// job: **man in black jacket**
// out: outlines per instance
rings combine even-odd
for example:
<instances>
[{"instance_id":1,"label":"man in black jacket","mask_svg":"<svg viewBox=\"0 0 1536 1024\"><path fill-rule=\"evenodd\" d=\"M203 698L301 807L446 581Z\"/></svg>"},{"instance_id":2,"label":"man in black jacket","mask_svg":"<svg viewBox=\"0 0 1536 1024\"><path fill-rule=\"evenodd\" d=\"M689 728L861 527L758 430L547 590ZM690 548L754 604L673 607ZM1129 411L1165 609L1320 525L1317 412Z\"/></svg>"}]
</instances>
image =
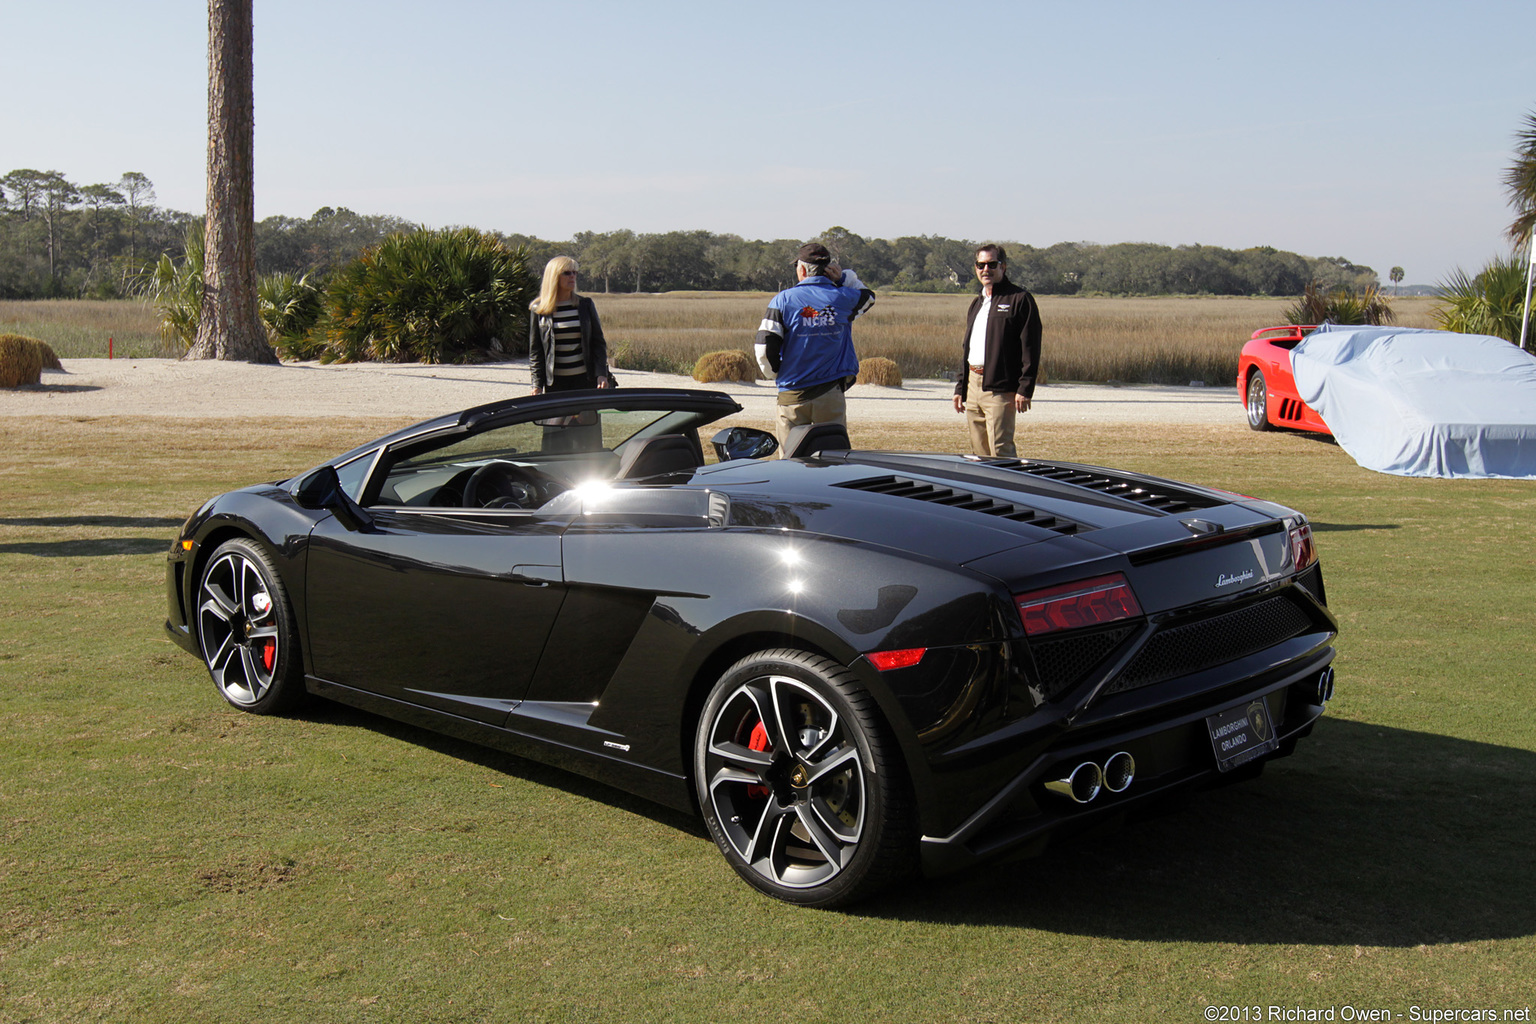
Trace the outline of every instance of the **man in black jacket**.
<instances>
[{"instance_id":1,"label":"man in black jacket","mask_svg":"<svg viewBox=\"0 0 1536 1024\"><path fill-rule=\"evenodd\" d=\"M974 455L1015 457L1014 431L1016 414L1030 409L1040 361L1041 328L1037 304L1030 293L1007 279L1006 253L1002 246L990 242L976 249L975 268L982 291L969 308L962 344L962 362L953 401L956 412L965 412Z\"/></svg>"}]
</instances>

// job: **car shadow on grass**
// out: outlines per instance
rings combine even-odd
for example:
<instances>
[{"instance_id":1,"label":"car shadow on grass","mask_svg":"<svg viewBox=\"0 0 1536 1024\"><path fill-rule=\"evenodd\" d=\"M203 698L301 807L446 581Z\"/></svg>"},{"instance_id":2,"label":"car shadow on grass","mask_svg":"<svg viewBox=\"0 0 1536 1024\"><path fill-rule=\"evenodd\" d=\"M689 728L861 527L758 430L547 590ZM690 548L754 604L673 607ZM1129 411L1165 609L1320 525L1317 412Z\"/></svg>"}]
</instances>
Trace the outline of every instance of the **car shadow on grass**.
<instances>
[{"instance_id":1,"label":"car shadow on grass","mask_svg":"<svg viewBox=\"0 0 1536 1024\"><path fill-rule=\"evenodd\" d=\"M1134 941L1349 945L1400 947L1521 937L1536 933L1536 872L1532 871L1533 808L1536 804L1536 752L1336 719L1324 719L1293 757L1273 762L1259 779L1194 795L1165 814L1127 823L1117 831L1080 836L1031 859L988 865L945 879L924 882L854 910L875 917L1023 928Z\"/></svg>"},{"instance_id":2,"label":"car shadow on grass","mask_svg":"<svg viewBox=\"0 0 1536 1024\"><path fill-rule=\"evenodd\" d=\"M562 791L581 799L596 801L617 809L643 816L708 841L708 834L701 820L695 815L681 812L575 773L498 750L332 701L311 698L305 706L289 717L333 727L366 728L397 741L406 742L496 772ZM721 868L730 871L722 859Z\"/></svg>"}]
</instances>

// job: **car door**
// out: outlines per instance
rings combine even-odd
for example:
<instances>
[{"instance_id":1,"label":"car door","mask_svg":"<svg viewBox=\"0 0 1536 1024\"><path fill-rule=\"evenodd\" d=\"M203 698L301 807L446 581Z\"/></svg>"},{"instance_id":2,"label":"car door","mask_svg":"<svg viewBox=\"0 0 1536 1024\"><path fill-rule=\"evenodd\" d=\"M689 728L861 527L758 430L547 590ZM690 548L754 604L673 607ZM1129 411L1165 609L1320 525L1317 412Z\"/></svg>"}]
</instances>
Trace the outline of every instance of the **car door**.
<instances>
[{"instance_id":1,"label":"car door","mask_svg":"<svg viewBox=\"0 0 1536 1024\"><path fill-rule=\"evenodd\" d=\"M561 567L561 535L573 516L538 511L547 498L586 474L603 475L615 459L582 419L507 423L480 430L455 430L405 440L385 450L359 496L369 518L363 525L340 516L322 521L311 533L305 591L312 673L328 682L480 721L501 724L527 689L566 594Z\"/></svg>"},{"instance_id":2,"label":"car door","mask_svg":"<svg viewBox=\"0 0 1536 1024\"><path fill-rule=\"evenodd\" d=\"M317 526L310 537L307 596L313 674L333 683L489 723L501 724L527 689L565 595L560 558L560 536L571 517L524 512L431 511L374 509L372 530L358 531L332 517Z\"/></svg>"}]
</instances>

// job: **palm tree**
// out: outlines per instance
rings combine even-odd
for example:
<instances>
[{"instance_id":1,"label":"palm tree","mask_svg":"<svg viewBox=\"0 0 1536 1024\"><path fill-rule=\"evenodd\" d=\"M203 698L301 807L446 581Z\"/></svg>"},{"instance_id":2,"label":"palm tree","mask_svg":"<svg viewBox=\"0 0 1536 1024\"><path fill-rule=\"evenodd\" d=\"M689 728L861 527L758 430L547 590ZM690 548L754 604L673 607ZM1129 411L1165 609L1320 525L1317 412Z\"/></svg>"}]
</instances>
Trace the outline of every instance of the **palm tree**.
<instances>
[{"instance_id":1,"label":"palm tree","mask_svg":"<svg viewBox=\"0 0 1536 1024\"><path fill-rule=\"evenodd\" d=\"M184 358L278 363L259 314L254 254L253 143L253 57L252 0L209 0L209 132L207 204L205 231L203 297L196 339Z\"/></svg>"},{"instance_id":2,"label":"palm tree","mask_svg":"<svg viewBox=\"0 0 1536 1024\"><path fill-rule=\"evenodd\" d=\"M1516 160L1506 172L1504 180L1511 204L1518 215L1509 228L1509 234L1517 248L1524 243L1527 250L1527 265L1519 344L1523 347L1527 347L1533 273L1536 268L1536 195L1536 111L1526 114L1524 127L1516 133Z\"/></svg>"},{"instance_id":3,"label":"palm tree","mask_svg":"<svg viewBox=\"0 0 1536 1024\"><path fill-rule=\"evenodd\" d=\"M1398 295L1398 286L1404 278L1405 274L1403 267L1398 266L1393 266L1390 271L1389 276L1394 286L1394 296Z\"/></svg>"},{"instance_id":4,"label":"palm tree","mask_svg":"<svg viewBox=\"0 0 1536 1024\"><path fill-rule=\"evenodd\" d=\"M1504 181L1510 204L1514 207L1517 215L1507 231L1516 247L1529 241L1533 228L1536 224L1536 112L1526 113L1524 126L1516 132L1516 157L1514 162L1505 172Z\"/></svg>"},{"instance_id":5,"label":"palm tree","mask_svg":"<svg viewBox=\"0 0 1536 1024\"><path fill-rule=\"evenodd\" d=\"M1526 269L1517 255L1495 257L1474 277L1457 267L1448 280L1441 283L1441 303L1431 314L1446 331L1492 335L1518 343L1523 320L1522 300L1526 281Z\"/></svg>"}]
</instances>

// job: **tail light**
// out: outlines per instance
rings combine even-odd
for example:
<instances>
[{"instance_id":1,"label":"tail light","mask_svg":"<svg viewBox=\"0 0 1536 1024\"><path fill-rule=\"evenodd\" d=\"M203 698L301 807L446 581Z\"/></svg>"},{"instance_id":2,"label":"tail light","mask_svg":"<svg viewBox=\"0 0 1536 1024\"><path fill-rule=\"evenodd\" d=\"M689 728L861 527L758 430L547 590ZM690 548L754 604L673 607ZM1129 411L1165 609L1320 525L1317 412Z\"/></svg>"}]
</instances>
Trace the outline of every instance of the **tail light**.
<instances>
[{"instance_id":1,"label":"tail light","mask_svg":"<svg viewBox=\"0 0 1536 1024\"><path fill-rule=\"evenodd\" d=\"M889 671L895 669L911 667L920 663L926 651L926 647L887 651L867 652L865 658L879 671Z\"/></svg>"},{"instance_id":2,"label":"tail light","mask_svg":"<svg viewBox=\"0 0 1536 1024\"><path fill-rule=\"evenodd\" d=\"M1318 560L1310 526L1305 522L1291 528L1289 533L1291 557L1295 571L1299 572L1309 567Z\"/></svg>"},{"instance_id":3,"label":"tail light","mask_svg":"<svg viewBox=\"0 0 1536 1024\"><path fill-rule=\"evenodd\" d=\"M1014 596L1026 634L1036 636L1056 631L1102 625L1128 618L1139 617L1142 613L1131 587L1122 572L1052 587Z\"/></svg>"}]
</instances>

